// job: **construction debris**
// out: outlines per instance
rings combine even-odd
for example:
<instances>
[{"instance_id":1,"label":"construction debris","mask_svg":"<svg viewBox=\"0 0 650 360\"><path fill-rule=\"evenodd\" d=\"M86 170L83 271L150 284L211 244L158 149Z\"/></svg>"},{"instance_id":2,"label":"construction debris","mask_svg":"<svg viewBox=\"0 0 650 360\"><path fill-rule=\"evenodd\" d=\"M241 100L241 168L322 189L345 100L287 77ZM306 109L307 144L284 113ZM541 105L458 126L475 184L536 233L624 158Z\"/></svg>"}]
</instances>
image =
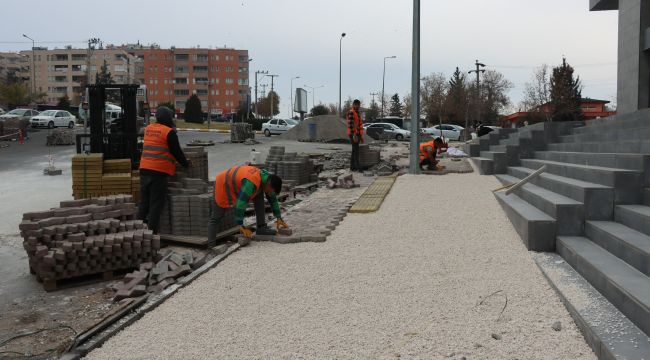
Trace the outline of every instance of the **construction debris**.
<instances>
[{"instance_id":1,"label":"construction debris","mask_svg":"<svg viewBox=\"0 0 650 360\"><path fill-rule=\"evenodd\" d=\"M231 126L231 142L236 143L241 143L248 139L254 139L255 135L252 125L247 123L232 123Z\"/></svg>"},{"instance_id":2,"label":"construction debris","mask_svg":"<svg viewBox=\"0 0 650 360\"><path fill-rule=\"evenodd\" d=\"M38 276L47 291L56 290L60 281L85 275L104 273L103 277L112 277L112 272L139 266L143 262L152 261L154 255L160 247L160 238L154 235L141 220L135 220L136 208L132 195L116 195L91 199L74 200L61 202L60 207L45 211L24 213L19 229L24 240L23 245L28 255L31 272Z\"/></svg>"},{"instance_id":3,"label":"construction debris","mask_svg":"<svg viewBox=\"0 0 650 360\"><path fill-rule=\"evenodd\" d=\"M52 129L48 134L46 138L46 146L67 145L75 145L75 131L70 129Z\"/></svg>"},{"instance_id":4,"label":"construction debris","mask_svg":"<svg viewBox=\"0 0 650 360\"><path fill-rule=\"evenodd\" d=\"M202 140L194 139L187 143L187 146L193 147L197 147L214 146L215 144L215 142L211 140Z\"/></svg>"},{"instance_id":5,"label":"construction debris","mask_svg":"<svg viewBox=\"0 0 650 360\"><path fill-rule=\"evenodd\" d=\"M330 189L340 188L349 189L356 187L359 187L359 185L355 183L352 173L340 173L334 176L327 178L327 188Z\"/></svg>"},{"instance_id":6,"label":"construction debris","mask_svg":"<svg viewBox=\"0 0 650 360\"><path fill-rule=\"evenodd\" d=\"M204 265L207 259L205 255L201 254L196 256L190 251L183 253L167 249L163 249L158 252L158 256L163 259L155 263L153 262L148 262L140 264L139 269L128 274L124 277L121 283L113 285L113 288L116 292L112 301L119 301L127 298L138 297L150 293L159 293L176 282L179 278L189 274L194 270Z\"/></svg>"}]
</instances>

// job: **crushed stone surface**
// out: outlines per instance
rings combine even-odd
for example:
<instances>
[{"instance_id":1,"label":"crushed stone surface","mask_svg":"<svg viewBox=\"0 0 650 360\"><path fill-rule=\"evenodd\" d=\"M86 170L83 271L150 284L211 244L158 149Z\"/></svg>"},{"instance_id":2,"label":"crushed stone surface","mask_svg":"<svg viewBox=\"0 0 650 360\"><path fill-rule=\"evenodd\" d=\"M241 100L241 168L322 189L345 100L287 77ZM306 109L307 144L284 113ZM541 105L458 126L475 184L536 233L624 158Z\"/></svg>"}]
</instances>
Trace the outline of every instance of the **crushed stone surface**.
<instances>
[{"instance_id":1,"label":"crushed stone surface","mask_svg":"<svg viewBox=\"0 0 650 360\"><path fill-rule=\"evenodd\" d=\"M349 214L325 243L284 245L269 243L254 243L240 250L90 354L88 359L187 359L210 358L239 359L462 359L591 359L595 357L557 296L546 281L490 191L500 186L497 179L471 173L440 176L401 176L377 214ZM551 328L558 320L563 325L560 332Z\"/></svg>"}]
</instances>

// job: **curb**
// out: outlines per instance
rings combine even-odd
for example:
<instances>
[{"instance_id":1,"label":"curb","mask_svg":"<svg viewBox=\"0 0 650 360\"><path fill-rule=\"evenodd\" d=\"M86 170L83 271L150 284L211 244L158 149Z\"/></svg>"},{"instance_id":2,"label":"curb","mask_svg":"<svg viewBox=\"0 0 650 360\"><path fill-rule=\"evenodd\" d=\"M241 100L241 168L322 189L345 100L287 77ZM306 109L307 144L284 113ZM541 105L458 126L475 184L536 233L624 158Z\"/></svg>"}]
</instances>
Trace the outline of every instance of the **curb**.
<instances>
[{"instance_id":1,"label":"curb","mask_svg":"<svg viewBox=\"0 0 650 360\"><path fill-rule=\"evenodd\" d=\"M198 132L205 132L224 133L230 133L230 130L210 129L187 128L177 128L177 131L182 132L191 132L189 131Z\"/></svg>"},{"instance_id":2,"label":"curb","mask_svg":"<svg viewBox=\"0 0 650 360\"><path fill-rule=\"evenodd\" d=\"M91 351L101 346L109 339L116 334L142 317L147 313L153 310L173 295L180 289L187 285L208 271L215 267L221 262L241 247L238 243L228 248L225 253L217 256L209 261L201 267L188 275L182 278L176 283L170 286L159 294L148 297L144 304L132 310L126 315L107 327L102 331L85 342L85 344L74 348L62 355L59 359L72 360L80 359Z\"/></svg>"}]
</instances>

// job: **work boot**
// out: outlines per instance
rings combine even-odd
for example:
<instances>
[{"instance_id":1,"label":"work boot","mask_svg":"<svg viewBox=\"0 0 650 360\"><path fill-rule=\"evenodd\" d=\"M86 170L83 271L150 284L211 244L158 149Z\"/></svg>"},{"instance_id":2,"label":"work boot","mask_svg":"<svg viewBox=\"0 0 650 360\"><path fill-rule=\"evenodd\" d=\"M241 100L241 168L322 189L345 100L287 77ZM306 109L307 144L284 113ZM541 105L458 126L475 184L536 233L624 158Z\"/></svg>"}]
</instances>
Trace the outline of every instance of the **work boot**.
<instances>
[{"instance_id":1,"label":"work boot","mask_svg":"<svg viewBox=\"0 0 650 360\"><path fill-rule=\"evenodd\" d=\"M270 235L272 236L277 234L277 232L276 230L272 228L267 226L268 225L264 225L258 227L255 233L258 235Z\"/></svg>"}]
</instances>

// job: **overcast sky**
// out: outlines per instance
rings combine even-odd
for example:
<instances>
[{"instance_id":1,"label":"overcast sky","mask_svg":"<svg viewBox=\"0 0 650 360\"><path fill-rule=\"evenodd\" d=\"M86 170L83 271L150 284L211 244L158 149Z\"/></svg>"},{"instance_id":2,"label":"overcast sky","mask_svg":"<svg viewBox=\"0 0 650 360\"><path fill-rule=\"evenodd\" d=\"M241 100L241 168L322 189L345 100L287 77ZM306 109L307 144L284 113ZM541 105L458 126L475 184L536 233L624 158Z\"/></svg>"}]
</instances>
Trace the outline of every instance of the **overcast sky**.
<instances>
[{"instance_id":1,"label":"overcast sky","mask_svg":"<svg viewBox=\"0 0 650 360\"><path fill-rule=\"evenodd\" d=\"M387 60L386 94L398 93L402 96L410 91L411 67L412 1L406 0L180 0L115 0L104 2L69 0L55 2L48 0L6 1L2 1L3 19L0 23L0 51L25 50L31 47L20 35L24 33L37 40L37 46L61 47L67 44L82 48L86 39L97 36L106 43L118 44L132 42L157 43L164 47L224 46L250 50L252 85L255 70L267 70L277 75L275 87L281 97L283 114L287 112L291 77L302 76L293 85L326 86L316 91L316 102L336 103L338 98L339 38L342 32L348 33L343 42L343 98L349 96L369 102L371 92L381 92L383 57L396 55L396 59ZM449 76L458 65L464 72L471 69L476 59L501 72L516 85L509 95L516 106L521 101L524 84L530 80L533 69L543 63L554 65L560 63L563 55L574 66L584 85L583 96L615 101L616 83L617 12L588 12L588 0L422 0L421 75L439 71Z\"/></svg>"}]
</instances>

